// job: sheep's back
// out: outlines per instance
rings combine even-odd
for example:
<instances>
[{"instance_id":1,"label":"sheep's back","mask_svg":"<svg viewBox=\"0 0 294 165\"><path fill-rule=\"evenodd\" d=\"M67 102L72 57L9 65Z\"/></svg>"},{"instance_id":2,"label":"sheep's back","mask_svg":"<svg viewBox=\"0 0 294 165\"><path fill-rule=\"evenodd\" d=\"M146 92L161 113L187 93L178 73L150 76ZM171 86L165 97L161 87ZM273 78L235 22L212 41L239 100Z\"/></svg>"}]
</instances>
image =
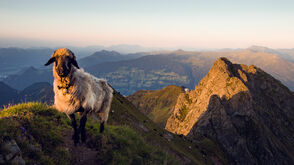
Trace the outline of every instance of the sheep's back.
<instances>
[{"instance_id":1,"label":"sheep's back","mask_svg":"<svg viewBox=\"0 0 294 165\"><path fill-rule=\"evenodd\" d=\"M82 103L82 106L85 110L99 112L100 109L105 98L108 97L109 94L112 94L112 88L109 87L106 80L102 79L99 79L87 73L82 70L78 71L80 72L77 72L80 78L77 78L80 89L79 88L80 93L79 91L81 98L83 95L84 99Z\"/></svg>"}]
</instances>

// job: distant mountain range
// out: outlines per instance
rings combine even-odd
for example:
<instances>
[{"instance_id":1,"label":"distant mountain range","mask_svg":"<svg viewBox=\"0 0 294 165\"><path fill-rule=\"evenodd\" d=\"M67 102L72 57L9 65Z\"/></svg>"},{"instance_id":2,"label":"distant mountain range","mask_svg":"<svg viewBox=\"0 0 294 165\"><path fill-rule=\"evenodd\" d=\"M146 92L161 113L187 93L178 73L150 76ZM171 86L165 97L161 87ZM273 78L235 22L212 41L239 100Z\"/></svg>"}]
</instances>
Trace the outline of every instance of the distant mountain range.
<instances>
[{"instance_id":1,"label":"distant mountain range","mask_svg":"<svg viewBox=\"0 0 294 165\"><path fill-rule=\"evenodd\" d=\"M26 48L28 49L11 47L9 48L0 48L0 80L4 78L3 77L8 75L15 74L20 71L24 69L29 67L42 68L44 63L45 63L52 54L53 53L55 49L51 48ZM78 59L81 58L88 56L92 54L98 50L102 50L103 47L90 47L84 48L70 47L75 53Z\"/></svg>"},{"instance_id":2,"label":"distant mountain range","mask_svg":"<svg viewBox=\"0 0 294 165\"><path fill-rule=\"evenodd\" d=\"M37 69L34 67L29 67L22 71L17 74L11 75L9 76L5 79L2 81L14 88L18 90L22 90L31 85L35 83L42 82L47 82L51 84L53 83L52 67L51 69L51 67L47 69Z\"/></svg>"},{"instance_id":3,"label":"distant mountain range","mask_svg":"<svg viewBox=\"0 0 294 165\"><path fill-rule=\"evenodd\" d=\"M36 101L45 103L49 104L53 104L54 102L54 94L52 85L46 82L41 82L35 83L27 87L23 90L22 91L11 88L10 86L2 82L0 82L0 108L3 106L13 105L18 103L29 102L36 102Z\"/></svg>"},{"instance_id":4,"label":"distant mountain range","mask_svg":"<svg viewBox=\"0 0 294 165\"><path fill-rule=\"evenodd\" d=\"M265 47L259 46L252 46L247 49L258 52L262 52L266 53L275 54L284 59L289 61L294 62L294 48L292 49L273 49Z\"/></svg>"},{"instance_id":5,"label":"distant mountain range","mask_svg":"<svg viewBox=\"0 0 294 165\"><path fill-rule=\"evenodd\" d=\"M10 74L14 74L20 71L25 68L32 66L37 67L37 68L42 66L43 61L49 60L48 59L54 50L52 49L45 48L39 49L32 49L12 48L1 48L0 51L0 79L2 75L3 76Z\"/></svg>"},{"instance_id":6,"label":"distant mountain range","mask_svg":"<svg viewBox=\"0 0 294 165\"><path fill-rule=\"evenodd\" d=\"M168 85L172 85L185 86L191 89L208 73L210 67L216 59L223 56L228 58L235 62L251 65L253 64L267 71L286 85L292 90L294 89L294 63L286 60L275 54L264 52L264 49L260 50L255 47L252 48L241 50L213 52L189 52L181 50L170 52L166 52L159 54L149 55L135 59L124 61L111 62L94 65L86 68L85 69L96 76L101 77L105 77L111 83L121 92L126 95L128 95L138 90L142 89L151 90L160 89Z\"/></svg>"},{"instance_id":7,"label":"distant mountain range","mask_svg":"<svg viewBox=\"0 0 294 165\"><path fill-rule=\"evenodd\" d=\"M96 52L90 56L78 59L78 62L85 70L98 77L105 78L119 91L125 95L129 95L141 89L148 90L157 90L169 85L185 86L192 90L196 84L208 73L210 67L217 58L222 57L226 57L230 59L234 62L247 64L249 65L253 64L265 70L283 83L292 90L294 90L294 63L290 61L294 58L294 49L272 49L263 47L253 46L247 49L209 51L201 52L179 50L175 51L161 51L145 53L123 54L113 51L108 51L104 50ZM29 85L36 82L53 82L51 68L38 68L51 56L51 52L40 59L38 64L34 63L33 68L28 68L7 77L2 77L2 81L10 85L15 89L22 90ZM11 66L18 67L10 61ZM1 79L1 71L0 73L0 81Z\"/></svg>"},{"instance_id":8,"label":"distant mountain range","mask_svg":"<svg viewBox=\"0 0 294 165\"><path fill-rule=\"evenodd\" d=\"M134 59L125 61L111 62L99 64L84 68L85 70L98 77L102 77L107 79L116 89L125 95L131 94L138 90L143 89L153 90L162 88L168 85L174 84L175 85L192 86L193 82L193 78L191 69L187 66L182 63L176 61L169 56L163 55L149 55Z\"/></svg>"},{"instance_id":9,"label":"distant mountain range","mask_svg":"<svg viewBox=\"0 0 294 165\"><path fill-rule=\"evenodd\" d=\"M109 51L104 50L96 52L95 53L91 55L86 57L79 60L78 61L80 66L85 67L87 67L100 64L102 63L109 62L124 61L133 59L138 58L142 56L144 56L144 54L142 53L129 54L123 55L115 51Z\"/></svg>"}]
</instances>

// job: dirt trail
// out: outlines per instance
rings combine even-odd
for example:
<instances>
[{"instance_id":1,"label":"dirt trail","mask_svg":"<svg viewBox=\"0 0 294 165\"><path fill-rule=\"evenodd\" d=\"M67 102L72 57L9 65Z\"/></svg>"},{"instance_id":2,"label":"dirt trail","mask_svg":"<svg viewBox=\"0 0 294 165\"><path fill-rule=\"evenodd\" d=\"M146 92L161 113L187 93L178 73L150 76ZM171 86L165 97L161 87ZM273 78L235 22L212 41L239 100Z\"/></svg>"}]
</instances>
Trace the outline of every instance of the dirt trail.
<instances>
[{"instance_id":1,"label":"dirt trail","mask_svg":"<svg viewBox=\"0 0 294 165\"><path fill-rule=\"evenodd\" d=\"M64 138L65 146L69 149L69 153L72 154L72 158L73 158L70 163L72 165L97 165L101 164L97 157L98 151L97 151L94 149L87 147L88 146L84 143L81 143L76 146L74 144L72 138L73 131L70 128L68 131L67 129L65 136L64 134Z\"/></svg>"}]
</instances>

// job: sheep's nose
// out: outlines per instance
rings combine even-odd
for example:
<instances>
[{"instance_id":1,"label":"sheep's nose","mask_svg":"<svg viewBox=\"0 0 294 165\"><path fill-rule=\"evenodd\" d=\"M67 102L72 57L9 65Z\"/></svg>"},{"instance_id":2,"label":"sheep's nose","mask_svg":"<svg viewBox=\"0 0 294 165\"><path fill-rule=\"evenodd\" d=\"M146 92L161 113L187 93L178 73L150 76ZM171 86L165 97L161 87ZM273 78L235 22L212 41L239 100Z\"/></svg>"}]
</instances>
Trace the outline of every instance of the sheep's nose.
<instances>
[{"instance_id":1,"label":"sheep's nose","mask_svg":"<svg viewBox=\"0 0 294 165\"><path fill-rule=\"evenodd\" d=\"M67 69L67 67L63 65L60 67L59 66L59 71L62 72L66 71Z\"/></svg>"},{"instance_id":2,"label":"sheep's nose","mask_svg":"<svg viewBox=\"0 0 294 165\"><path fill-rule=\"evenodd\" d=\"M64 68L62 67L58 67L57 69L57 73L60 75L62 75L64 71Z\"/></svg>"}]
</instances>

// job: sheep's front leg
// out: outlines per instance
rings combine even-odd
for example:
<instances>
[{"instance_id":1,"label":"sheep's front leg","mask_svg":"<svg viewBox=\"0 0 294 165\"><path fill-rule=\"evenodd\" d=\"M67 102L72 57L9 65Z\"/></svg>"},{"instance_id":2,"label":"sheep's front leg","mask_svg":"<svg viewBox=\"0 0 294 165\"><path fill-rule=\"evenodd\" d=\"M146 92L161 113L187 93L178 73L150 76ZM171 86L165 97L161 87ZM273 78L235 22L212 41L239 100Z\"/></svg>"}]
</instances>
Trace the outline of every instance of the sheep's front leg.
<instances>
[{"instance_id":1,"label":"sheep's front leg","mask_svg":"<svg viewBox=\"0 0 294 165\"><path fill-rule=\"evenodd\" d=\"M74 141L74 143L76 146L78 142L79 144L79 130L78 130L76 121L75 116L76 115L72 114L68 116L70 116L72 126L74 130L74 134L73 134L72 138Z\"/></svg>"},{"instance_id":2,"label":"sheep's front leg","mask_svg":"<svg viewBox=\"0 0 294 165\"><path fill-rule=\"evenodd\" d=\"M86 138L85 124L86 126L87 116L85 115L83 115L80 120L80 124L79 129L81 133L81 138L82 142L86 142L87 136Z\"/></svg>"}]
</instances>

